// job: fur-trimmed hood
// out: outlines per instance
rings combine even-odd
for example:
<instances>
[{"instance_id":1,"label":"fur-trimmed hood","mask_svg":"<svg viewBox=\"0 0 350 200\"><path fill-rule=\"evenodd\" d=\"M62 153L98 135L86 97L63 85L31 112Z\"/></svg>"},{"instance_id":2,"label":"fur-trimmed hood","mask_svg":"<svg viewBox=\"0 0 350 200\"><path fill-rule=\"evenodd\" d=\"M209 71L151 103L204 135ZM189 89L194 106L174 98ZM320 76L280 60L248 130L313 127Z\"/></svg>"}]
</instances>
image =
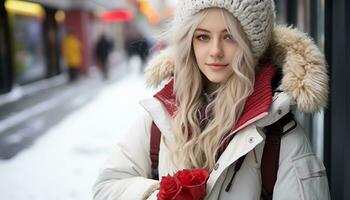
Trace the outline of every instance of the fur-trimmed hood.
<instances>
[{"instance_id":1,"label":"fur-trimmed hood","mask_svg":"<svg viewBox=\"0 0 350 200\"><path fill-rule=\"evenodd\" d=\"M274 66L282 68L282 78L279 88L290 96L293 104L296 104L298 109L303 112L313 112L318 111L326 106L329 92L327 66L324 55L318 48L310 37L296 29L288 27L275 25L270 44L265 56L269 58ZM152 59L151 60L146 68L146 77L149 86L158 86L162 81L170 79L173 73L173 68L174 66L170 51L166 49Z\"/></svg>"}]
</instances>

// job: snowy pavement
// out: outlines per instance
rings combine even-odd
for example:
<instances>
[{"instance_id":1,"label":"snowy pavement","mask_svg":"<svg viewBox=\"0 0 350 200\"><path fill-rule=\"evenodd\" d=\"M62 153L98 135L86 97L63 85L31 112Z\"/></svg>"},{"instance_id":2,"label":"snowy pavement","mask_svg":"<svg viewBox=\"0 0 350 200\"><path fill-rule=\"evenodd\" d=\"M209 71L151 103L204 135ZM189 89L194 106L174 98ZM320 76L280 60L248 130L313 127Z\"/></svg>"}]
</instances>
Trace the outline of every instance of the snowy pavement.
<instances>
[{"instance_id":1,"label":"snowy pavement","mask_svg":"<svg viewBox=\"0 0 350 200\"><path fill-rule=\"evenodd\" d=\"M85 200L92 199L92 194L91 189L100 168L107 157L116 141L117 136L123 133L130 124L135 115L136 105L139 100L143 98L151 95L152 91L145 89L144 81L141 76L134 73L104 88L95 99L80 109L71 114L58 124L52 128L35 142L33 146L22 152L12 159L0 161L0 200Z\"/></svg>"}]
</instances>

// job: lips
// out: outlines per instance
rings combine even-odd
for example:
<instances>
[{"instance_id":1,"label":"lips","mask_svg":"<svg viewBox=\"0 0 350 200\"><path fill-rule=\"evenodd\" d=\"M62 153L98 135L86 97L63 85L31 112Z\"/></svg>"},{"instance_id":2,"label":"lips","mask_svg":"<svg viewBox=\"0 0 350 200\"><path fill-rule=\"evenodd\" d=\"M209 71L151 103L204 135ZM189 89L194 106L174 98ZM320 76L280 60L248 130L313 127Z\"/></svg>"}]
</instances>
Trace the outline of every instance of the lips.
<instances>
[{"instance_id":1,"label":"lips","mask_svg":"<svg viewBox=\"0 0 350 200\"><path fill-rule=\"evenodd\" d=\"M224 68L228 66L228 64L214 63L207 63L206 65L210 67L211 68L216 69L220 69Z\"/></svg>"}]
</instances>

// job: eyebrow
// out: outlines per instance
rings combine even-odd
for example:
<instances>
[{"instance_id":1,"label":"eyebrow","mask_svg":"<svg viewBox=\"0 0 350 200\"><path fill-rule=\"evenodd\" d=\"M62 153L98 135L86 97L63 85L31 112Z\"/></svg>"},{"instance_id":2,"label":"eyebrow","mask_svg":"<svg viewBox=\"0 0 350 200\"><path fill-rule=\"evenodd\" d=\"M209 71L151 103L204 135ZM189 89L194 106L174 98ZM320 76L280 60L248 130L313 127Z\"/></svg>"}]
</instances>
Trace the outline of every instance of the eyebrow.
<instances>
[{"instance_id":1,"label":"eyebrow","mask_svg":"<svg viewBox=\"0 0 350 200\"><path fill-rule=\"evenodd\" d=\"M198 28L194 31L199 31L206 32L210 33L210 31L202 28ZM227 31L229 30L225 29L220 32L229 32Z\"/></svg>"}]
</instances>

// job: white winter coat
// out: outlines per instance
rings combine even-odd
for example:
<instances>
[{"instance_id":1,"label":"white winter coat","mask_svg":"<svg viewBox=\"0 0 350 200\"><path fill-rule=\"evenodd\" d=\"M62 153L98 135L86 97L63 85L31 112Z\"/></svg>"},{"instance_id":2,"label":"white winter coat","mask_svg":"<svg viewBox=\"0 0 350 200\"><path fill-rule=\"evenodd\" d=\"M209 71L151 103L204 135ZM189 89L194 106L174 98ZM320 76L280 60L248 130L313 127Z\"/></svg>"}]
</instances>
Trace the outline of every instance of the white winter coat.
<instances>
[{"instance_id":1,"label":"white winter coat","mask_svg":"<svg viewBox=\"0 0 350 200\"><path fill-rule=\"evenodd\" d=\"M306 112L311 112L321 109L326 103L328 91L328 81L326 65L323 56L309 38L298 31L283 27L276 27L270 47L268 52L273 56L275 64L283 68L283 76L280 88L285 92L275 93L269 112L250 120L238 131L216 163L216 167L211 173L207 183L207 200L227 200L231 199L246 200L260 200L261 186L260 163L263 149L265 136L261 129L279 119L290 111L292 105L296 105L297 109ZM164 141L170 144L174 141L171 123L172 118L158 100L153 98L140 101L139 117L125 135L124 139L119 140L112 155L108 160L102 170L94 187L94 200L127 200L156 199L159 185L159 181L150 179L151 175L150 144L150 133L152 121L156 123L162 134L159 156L159 177L179 171L170 161L169 151ZM279 167L273 195L273 200L326 200L330 198L325 168L323 164L313 153L309 141L302 128L298 126L283 137L281 143ZM168 54L164 53L151 63L153 68L149 71L152 77L153 84L171 75L171 62ZM234 171L234 167L238 158L247 154L242 166L235 177L231 189L227 193L225 189ZM155 65L158 69L154 69Z\"/></svg>"}]
</instances>

